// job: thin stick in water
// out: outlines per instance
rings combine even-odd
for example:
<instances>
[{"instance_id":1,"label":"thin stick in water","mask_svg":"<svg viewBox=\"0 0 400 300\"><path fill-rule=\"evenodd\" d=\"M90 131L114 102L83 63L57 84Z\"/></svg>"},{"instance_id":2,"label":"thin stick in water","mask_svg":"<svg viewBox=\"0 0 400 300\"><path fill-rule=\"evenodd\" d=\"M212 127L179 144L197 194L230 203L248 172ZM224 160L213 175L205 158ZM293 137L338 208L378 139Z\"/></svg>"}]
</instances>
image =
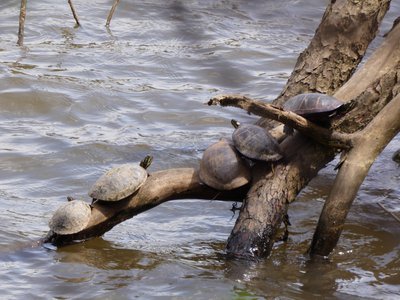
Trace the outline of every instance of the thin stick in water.
<instances>
[{"instance_id":1,"label":"thin stick in water","mask_svg":"<svg viewBox=\"0 0 400 300\"><path fill-rule=\"evenodd\" d=\"M106 27L109 27L112 17L117 6L120 0L115 0L109 13L106 24Z\"/></svg>"},{"instance_id":2,"label":"thin stick in water","mask_svg":"<svg viewBox=\"0 0 400 300\"><path fill-rule=\"evenodd\" d=\"M73 5L72 0L68 0L68 2L70 6L73 16L76 22L76 25L79 26L80 26L80 22L79 22L77 14Z\"/></svg>"},{"instance_id":3,"label":"thin stick in water","mask_svg":"<svg viewBox=\"0 0 400 300\"><path fill-rule=\"evenodd\" d=\"M17 45L19 46L23 46L24 32L24 27L26 15L26 8L27 0L21 0L20 14L19 19L19 23L18 38Z\"/></svg>"},{"instance_id":4,"label":"thin stick in water","mask_svg":"<svg viewBox=\"0 0 400 300\"><path fill-rule=\"evenodd\" d=\"M378 202L378 204L383 210L391 215L396 221L400 222L400 218L398 217L392 212L388 209L380 202Z\"/></svg>"}]
</instances>

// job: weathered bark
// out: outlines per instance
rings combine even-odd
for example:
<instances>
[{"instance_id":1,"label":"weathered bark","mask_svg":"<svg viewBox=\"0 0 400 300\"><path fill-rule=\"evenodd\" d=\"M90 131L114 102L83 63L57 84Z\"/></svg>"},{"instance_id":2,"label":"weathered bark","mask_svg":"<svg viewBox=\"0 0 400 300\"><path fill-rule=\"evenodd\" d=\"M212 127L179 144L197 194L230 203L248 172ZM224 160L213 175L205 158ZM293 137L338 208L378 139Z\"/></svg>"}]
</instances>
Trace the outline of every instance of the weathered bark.
<instances>
[{"instance_id":1,"label":"weathered bark","mask_svg":"<svg viewBox=\"0 0 400 300\"><path fill-rule=\"evenodd\" d=\"M111 20L116 8L119 3L120 0L115 0L110 10L109 14L107 18L106 25L106 27L109 27Z\"/></svg>"},{"instance_id":2,"label":"weathered bark","mask_svg":"<svg viewBox=\"0 0 400 300\"><path fill-rule=\"evenodd\" d=\"M333 1L328 7L321 23L310 45L299 58L293 72L283 92L273 104L281 104L289 97L301 92L326 92L331 93L337 90L354 71L365 52L368 45L375 36L378 26L388 8L390 1ZM300 142L296 139L290 138L285 141L286 149L296 149L295 155L275 167L275 176L271 176L264 170L261 179L252 186L244 202L240 213L228 241L227 248L227 253L236 256L265 256L269 254L273 244L273 237L282 220L282 216L286 213L288 203L294 200L299 191L334 157L334 150L314 143ZM258 124L268 127L268 122L263 119ZM286 186L282 186L282 182L291 182ZM340 75L342 68L345 75Z\"/></svg>"},{"instance_id":3,"label":"weathered bark","mask_svg":"<svg viewBox=\"0 0 400 300\"><path fill-rule=\"evenodd\" d=\"M248 189L248 185L238 190L219 192L201 183L196 170L191 168L180 168L156 172L151 174L139 191L123 200L109 203L100 201L93 204L91 215L91 219L85 229L75 234L67 235L58 235L51 232L44 238L43 242L50 242L58 245L67 244L79 240L83 240L102 235L111 229L116 225L140 213L156 206L169 200L194 198L199 199L214 199L218 196L218 200L241 201Z\"/></svg>"},{"instance_id":4,"label":"weathered bark","mask_svg":"<svg viewBox=\"0 0 400 300\"><path fill-rule=\"evenodd\" d=\"M324 14L320 25L316 31L315 35L307 49L300 55L293 72L281 94L275 103L280 104L286 99L297 94L307 92L316 92L332 94L348 80L354 71L354 67L358 65L365 53L366 49L378 30L379 24L389 7L390 1L386 0L379 1L375 0L356 1L340 0L330 2Z\"/></svg>"},{"instance_id":5,"label":"weathered bark","mask_svg":"<svg viewBox=\"0 0 400 300\"><path fill-rule=\"evenodd\" d=\"M324 205L313 239L310 250L311 255L316 255L327 256L333 249L336 245L343 228L345 220L351 205L374 160L384 148L400 130L400 93L388 104L379 113L370 123L367 127L358 133L354 143L354 147L348 152L345 160L341 166L329 196Z\"/></svg>"},{"instance_id":6,"label":"weathered bark","mask_svg":"<svg viewBox=\"0 0 400 300\"><path fill-rule=\"evenodd\" d=\"M26 7L27 1L25 0L21 0L20 12L19 19L19 23L18 38L17 45L19 46L23 46L24 34L24 29L26 14Z\"/></svg>"}]
</instances>

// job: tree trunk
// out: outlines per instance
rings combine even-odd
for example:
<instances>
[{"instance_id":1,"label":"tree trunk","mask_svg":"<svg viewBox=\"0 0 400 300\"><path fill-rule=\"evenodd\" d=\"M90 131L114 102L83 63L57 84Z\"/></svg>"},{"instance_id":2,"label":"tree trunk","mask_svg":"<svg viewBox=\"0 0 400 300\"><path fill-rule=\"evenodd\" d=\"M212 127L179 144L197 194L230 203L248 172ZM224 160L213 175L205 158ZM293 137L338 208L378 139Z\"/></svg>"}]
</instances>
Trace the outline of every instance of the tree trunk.
<instances>
[{"instance_id":1,"label":"tree trunk","mask_svg":"<svg viewBox=\"0 0 400 300\"><path fill-rule=\"evenodd\" d=\"M390 1L346 1L334 1L328 6L321 23L309 46L300 56L295 67L294 71L280 97L272 103L281 104L290 96L303 92L334 92L343 84L355 69L363 56L369 43L373 40L379 25L389 6ZM300 191L326 164L334 158L334 150L299 138L291 138L284 142L285 149L289 150L296 149L295 153L286 158L285 162L275 166L275 171L273 177L264 169L251 188L244 202L239 216L228 240L227 247L227 253L233 256L256 257L268 256L272 248L275 234L287 210L288 203L292 202ZM265 125L266 121L260 121L260 125ZM340 75L342 67L345 75Z\"/></svg>"}]
</instances>

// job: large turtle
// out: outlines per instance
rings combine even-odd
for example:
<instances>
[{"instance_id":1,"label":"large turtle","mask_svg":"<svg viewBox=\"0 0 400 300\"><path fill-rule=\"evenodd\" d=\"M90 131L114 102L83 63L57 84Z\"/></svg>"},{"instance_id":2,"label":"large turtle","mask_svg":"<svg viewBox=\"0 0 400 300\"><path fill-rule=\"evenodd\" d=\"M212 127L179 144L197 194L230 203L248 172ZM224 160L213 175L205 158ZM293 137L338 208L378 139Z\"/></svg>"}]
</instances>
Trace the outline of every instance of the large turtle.
<instances>
[{"instance_id":1,"label":"large turtle","mask_svg":"<svg viewBox=\"0 0 400 300\"><path fill-rule=\"evenodd\" d=\"M325 94L317 93L306 93L302 94L299 94L290 98L284 103L283 108L284 110L291 111L321 126L329 127L330 123L330 119L344 104L343 102L331 96ZM285 125L284 132L291 134L293 133L293 129Z\"/></svg>"},{"instance_id":2,"label":"large turtle","mask_svg":"<svg viewBox=\"0 0 400 300\"><path fill-rule=\"evenodd\" d=\"M238 154L233 146L225 139L221 139L221 140L213 144L206 149L201 160L199 175L202 182L211 187L218 190L231 190L242 186L248 183L251 178L250 170L246 163Z\"/></svg>"},{"instance_id":3,"label":"large turtle","mask_svg":"<svg viewBox=\"0 0 400 300\"><path fill-rule=\"evenodd\" d=\"M146 169L149 167L152 161L152 156L146 156L139 164L133 163L124 164L111 169L101 176L94 184L89 191L89 196L95 201L99 200L106 201L119 201L131 195L141 187L145 182L148 176Z\"/></svg>"},{"instance_id":4,"label":"large turtle","mask_svg":"<svg viewBox=\"0 0 400 300\"><path fill-rule=\"evenodd\" d=\"M233 144L238 151L243 155L248 158L257 160L268 161L277 161L283 157L282 152L278 143L265 129L259 126L250 124L242 125L236 120L231 120L231 124L236 128L232 135Z\"/></svg>"},{"instance_id":5,"label":"large turtle","mask_svg":"<svg viewBox=\"0 0 400 300\"><path fill-rule=\"evenodd\" d=\"M90 205L83 201L79 200L72 200L59 207L56 211L52 217L49 222L49 226L52 231L58 234L63 235L73 234L85 229L90 219L91 213L91 209Z\"/></svg>"},{"instance_id":6,"label":"large turtle","mask_svg":"<svg viewBox=\"0 0 400 300\"><path fill-rule=\"evenodd\" d=\"M325 94L317 93L303 93L290 98L284 103L283 108L284 110L291 111L311 121L321 125L329 125L329 118L335 114L339 108L343 106L343 102L331 96Z\"/></svg>"}]
</instances>

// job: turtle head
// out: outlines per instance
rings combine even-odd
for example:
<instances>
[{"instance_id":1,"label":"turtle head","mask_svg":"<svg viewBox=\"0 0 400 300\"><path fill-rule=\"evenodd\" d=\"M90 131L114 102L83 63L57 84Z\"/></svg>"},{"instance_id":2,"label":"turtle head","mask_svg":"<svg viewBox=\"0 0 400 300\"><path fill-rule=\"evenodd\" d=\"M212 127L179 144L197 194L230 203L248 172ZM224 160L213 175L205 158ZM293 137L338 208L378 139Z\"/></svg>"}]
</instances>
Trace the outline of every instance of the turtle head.
<instances>
[{"instance_id":1,"label":"turtle head","mask_svg":"<svg viewBox=\"0 0 400 300\"><path fill-rule=\"evenodd\" d=\"M151 164L153 160L153 156L149 155L148 155L140 162L140 166L145 169L147 169Z\"/></svg>"},{"instance_id":2,"label":"turtle head","mask_svg":"<svg viewBox=\"0 0 400 300\"><path fill-rule=\"evenodd\" d=\"M232 125L235 129L239 127L240 126L240 122L234 119L232 119L231 122Z\"/></svg>"}]
</instances>

